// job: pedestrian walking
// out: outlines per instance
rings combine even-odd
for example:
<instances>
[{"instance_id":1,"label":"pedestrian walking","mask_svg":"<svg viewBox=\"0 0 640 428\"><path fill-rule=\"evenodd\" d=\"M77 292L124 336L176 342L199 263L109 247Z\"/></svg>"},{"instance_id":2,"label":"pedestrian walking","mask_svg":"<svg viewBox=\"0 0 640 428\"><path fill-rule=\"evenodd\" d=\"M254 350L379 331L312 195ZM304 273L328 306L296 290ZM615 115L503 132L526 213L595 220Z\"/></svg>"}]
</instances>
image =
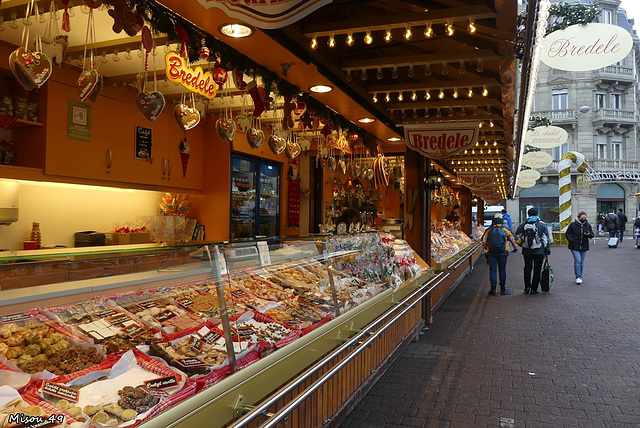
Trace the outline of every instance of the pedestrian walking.
<instances>
[{"instance_id":1,"label":"pedestrian walking","mask_svg":"<svg viewBox=\"0 0 640 428\"><path fill-rule=\"evenodd\" d=\"M576 284L582 284L583 270L586 253L589 249L589 239L593 238L594 234L591 226L587 220L587 216L585 212L580 212L575 221L570 224L566 230L565 235L568 241L568 247L571 251L574 259L574 270L576 278Z\"/></svg>"},{"instance_id":2,"label":"pedestrian walking","mask_svg":"<svg viewBox=\"0 0 640 428\"><path fill-rule=\"evenodd\" d=\"M538 287L540 283L541 273L543 262L551 252L549 243L550 241L548 227L538 216L538 212L536 208L530 208L527 213L529 217L524 223L520 224L516 232L516 244L521 245L524 262L524 272L525 294L538 294Z\"/></svg>"},{"instance_id":3,"label":"pedestrian walking","mask_svg":"<svg viewBox=\"0 0 640 428\"><path fill-rule=\"evenodd\" d=\"M598 213L597 220L598 235L603 233L604 223L604 213Z\"/></svg>"},{"instance_id":4,"label":"pedestrian walking","mask_svg":"<svg viewBox=\"0 0 640 428\"><path fill-rule=\"evenodd\" d=\"M636 248L640 250L640 215L638 215L634 222L634 234L636 241Z\"/></svg>"},{"instance_id":5,"label":"pedestrian walking","mask_svg":"<svg viewBox=\"0 0 640 428\"><path fill-rule=\"evenodd\" d=\"M501 291L501 295L509 295L511 291L506 288L506 268L509 251L508 243L511 242L515 251L517 251L513 234L507 228L504 224L503 219L499 217L494 217L491 227L485 231L482 240L482 244L490 266L490 295L495 295L498 281L498 273Z\"/></svg>"},{"instance_id":6,"label":"pedestrian walking","mask_svg":"<svg viewBox=\"0 0 640 428\"><path fill-rule=\"evenodd\" d=\"M626 228L626 223L628 222L628 218L627 217L624 213L622 208L621 207L618 211L617 215L619 220L619 234L618 232L619 241L622 242L624 233Z\"/></svg>"},{"instance_id":7,"label":"pedestrian walking","mask_svg":"<svg viewBox=\"0 0 640 428\"><path fill-rule=\"evenodd\" d=\"M510 215L505 208L502 210L502 214L503 220L507 223L506 225L509 231L513 232L512 219Z\"/></svg>"},{"instance_id":8,"label":"pedestrian walking","mask_svg":"<svg viewBox=\"0 0 640 428\"><path fill-rule=\"evenodd\" d=\"M604 216L604 229L609 232L609 238L613 238L617 237L620 226L620 222L619 217L615 213L615 209L611 208L608 214Z\"/></svg>"}]
</instances>

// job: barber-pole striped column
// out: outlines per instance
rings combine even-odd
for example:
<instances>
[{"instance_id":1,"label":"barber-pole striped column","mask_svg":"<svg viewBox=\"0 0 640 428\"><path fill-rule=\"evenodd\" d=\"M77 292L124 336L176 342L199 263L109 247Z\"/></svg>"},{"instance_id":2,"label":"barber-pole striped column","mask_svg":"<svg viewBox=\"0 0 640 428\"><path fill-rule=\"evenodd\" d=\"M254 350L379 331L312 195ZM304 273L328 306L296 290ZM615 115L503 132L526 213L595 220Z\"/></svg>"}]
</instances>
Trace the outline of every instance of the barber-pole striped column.
<instances>
[{"instance_id":1,"label":"barber-pole striped column","mask_svg":"<svg viewBox=\"0 0 640 428\"><path fill-rule=\"evenodd\" d=\"M559 196L560 228L562 232L565 232L572 220L571 205L571 175L570 170L573 162L577 167L577 172L584 173L588 167L583 154L576 152L567 152L562 158L559 163Z\"/></svg>"}]
</instances>

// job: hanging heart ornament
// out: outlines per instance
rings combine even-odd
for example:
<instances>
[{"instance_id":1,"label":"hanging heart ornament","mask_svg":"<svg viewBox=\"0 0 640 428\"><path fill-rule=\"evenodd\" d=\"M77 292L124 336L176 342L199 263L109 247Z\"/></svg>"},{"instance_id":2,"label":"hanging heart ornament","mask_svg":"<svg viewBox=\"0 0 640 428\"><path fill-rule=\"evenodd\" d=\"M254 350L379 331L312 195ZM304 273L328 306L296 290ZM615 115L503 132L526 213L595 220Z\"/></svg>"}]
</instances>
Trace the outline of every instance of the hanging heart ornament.
<instances>
[{"instance_id":1,"label":"hanging heart ornament","mask_svg":"<svg viewBox=\"0 0 640 428\"><path fill-rule=\"evenodd\" d=\"M200 113L196 108L190 107L184 104L177 104L174 110L174 114L180 128L185 131L189 130L197 126L201 118Z\"/></svg>"},{"instance_id":2,"label":"hanging heart ornament","mask_svg":"<svg viewBox=\"0 0 640 428\"><path fill-rule=\"evenodd\" d=\"M19 47L10 54L9 61L9 65L11 70L20 84L28 91L41 87L47 81L51 74L52 70L52 64L50 58L44 52L35 52L27 50L23 47Z\"/></svg>"},{"instance_id":3,"label":"hanging heart ornament","mask_svg":"<svg viewBox=\"0 0 640 428\"><path fill-rule=\"evenodd\" d=\"M347 166L346 162L342 159L338 161L338 164L343 174L346 174L347 170Z\"/></svg>"},{"instance_id":4,"label":"hanging heart ornament","mask_svg":"<svg viewBox=\"0 0 640 428\"><path fill-rule=\"evenodd\" d=\"M165 99L162 93L158 91L153 91L151 92L145 91L139 93L136 98L136 106L145 117L150 121L155 121L161 114L165 106Z\"/></svg>"},{"instance_id":5,"label":"hanging heart ornament","mask_svg":"<svg viewBox=\"0 0 640 428\"><path fill-rule=\"evenodd\" d=\"M246 138L248 143L253 149L257 149L263 144L265 136L263 130L250 127L246 132Z\"/></svg>"},{"instance_id":6,"label":"hanging heart ornament","mask_svg":"<svg viewBox=\"0 0 640 428\"><path fill-rule=\"evenodd\" d=\"M331 171L335 171L337 167L337 162L335 158L336 157L330 156L328 159L328 166Z\"/></svg>"},{"instance_id":7,"label":"hanging heart ornament","mask_svg":"<svg viewBox=\"0 0 640 428\"><path fill-rule=\"evenodd\" d=\"M79 91L80 99L83 101L90 97L92 101L96 100L99 93L102 88L101 80L101 76L99 72L94 69L83 71L79 77L77 83ZM94 92L94 91L98 93L95 96L91 96Z\"/></svg>"},{"instance_id":8,"label":"hanging heart ornament","mask_svg":"<svg viewBox=\"0 0 640 428\"><path fill-rule=\"evenodd\" d=\"M288 159L288 160L292 160L301 154L301 147L297 142L293 141L287 141L286 146L285 153Z\"/></svg>"},{"instance_id":9,"label":"hanging heart ornament","mask_svg":"<svg viewBox=\"0 0 640 428\"><path fill-rule=\"evenodd\" d=\"M287 141L283 138L276 135L271 135L268 139L268 144L273 153L277 155L281 154L285 149L287 145Z\"/></svg>"},{"instance_id":10,"label":"hanging heart ornament","mask_svg":"<svg viewBox=\"0 0 640 428\"><path fill-rule=\"evenodd\" d=\"M216 122L215 128L217 133L223 141L232 142L235 136L236 132L236 125L234 121L229 118L225 119L219 118Z\"/></svg>"}]
</instances>

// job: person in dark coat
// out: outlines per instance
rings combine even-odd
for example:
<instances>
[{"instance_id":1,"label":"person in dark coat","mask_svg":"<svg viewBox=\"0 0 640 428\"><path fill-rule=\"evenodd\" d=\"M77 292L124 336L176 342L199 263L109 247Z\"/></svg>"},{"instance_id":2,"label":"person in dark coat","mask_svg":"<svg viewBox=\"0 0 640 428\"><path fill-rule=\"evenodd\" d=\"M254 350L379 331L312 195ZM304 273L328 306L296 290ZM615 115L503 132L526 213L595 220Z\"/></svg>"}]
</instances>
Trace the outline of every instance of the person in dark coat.
<instances>
[{"instance_id":1,"label":"person in dark coat","mask_svg":"<svg viewBox=\"0 0 640 428\"><path fill-rule=\"evenodd\" d=\"M624 213L622 208L621 207L618 211L617 215L619 219L619 231L618 235L620 243L623 239L623 237L628 219L626 215Z\"/></svg>"},{"instance_id":2,"label":"person in dark coat","mask_svg":"<svg viewBox=\"0 0 640 428\"><path fill-rule=\"evenodd\" d=\"M586 253L589 249L589 239L593 238L594 234L591 226L587 220L587 216L585 212L580 212L575 221L570 224L566 230L565 235L568 241L568 247L572 252L574 259L574 270L576 278L576 284L582 284L583 269Z\"/></svg>"},{"instance_id":3,"label":"person in dark coat","mask_svg":"<svg viewBox=\"0 0 640 428\"><path fill-rule=\"evenodd\" d=\"M506 270L507 258L509 254L509 241L513 246L515 251L517 251L513 234L504 224L502 218L498 217L494 217L492 221L492 226L486 230L482 238L482 243L490 268L490 295L495 295L498 281L498 273L501 290L501 295L511 295L510 290L506 289Z\"/></svg>"},{"instance_id":4,"label":"person in dark coat","mask_svg":"<svg viewBox=\"0 0 640 428\"><path fill-rule=\"evenodd\" d=\"M604 229L609 232L609 238L618 237L618 232L620 228L620 221L613 208L609 209L609 213L604 216Z\"/></svg>"},{"instance_id":5,"label":"person in dark coat","mask_svg":"<svg viewBox=\"0 0 640 428\"><path fill-rule=\"evenodd\" d=\"M640 250L640 215L635 219L634 224L634 234L636 241L636 248Z\"/></svg>"},{"instance_id":6,"label":"person in dark coat","mask_svg":"<svg viewBox=\"0 0 640 428\"><path fill-rule=\"evenodd\" d=\"M549 233L547 225L538 217L538 210L535 208L530 208L527 213L529 217L524 223L520 224L515 234L517 238L516 243L521 246L524 260L524 271L523 269L525 287L524 294L538 294L538 287L540 283L542 267L545 259L551 254ZM529 239L527 238L526 231L532 226L534 227L536 238L534 247L530 247Z\"/></svg>"}]
</instances>

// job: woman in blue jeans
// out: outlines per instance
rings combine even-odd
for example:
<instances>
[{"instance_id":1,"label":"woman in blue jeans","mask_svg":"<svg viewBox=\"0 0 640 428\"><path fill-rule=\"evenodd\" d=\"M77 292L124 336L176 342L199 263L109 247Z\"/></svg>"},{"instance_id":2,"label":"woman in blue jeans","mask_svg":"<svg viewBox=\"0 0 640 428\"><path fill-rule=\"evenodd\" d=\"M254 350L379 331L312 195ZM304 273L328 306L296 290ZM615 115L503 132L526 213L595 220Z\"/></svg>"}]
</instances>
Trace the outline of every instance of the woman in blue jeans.
<instances>
[{"instance_id":1,"label":"woman in blue jeans","mask_svg":"<svg viewBox=\"0 0 640 428\"><path fill-rule=\"evenodd\" d=\"M594 234L591 226L587 221L587 216L585 212L580 212L575 221L570 224L566 230L565 235L568 241L568 247L572 252L574 259L574 268L576 279L576 284L582 284L583 269L586 253L589 249L589 239L593 238Z\"/></svg>"}]
</instances>

